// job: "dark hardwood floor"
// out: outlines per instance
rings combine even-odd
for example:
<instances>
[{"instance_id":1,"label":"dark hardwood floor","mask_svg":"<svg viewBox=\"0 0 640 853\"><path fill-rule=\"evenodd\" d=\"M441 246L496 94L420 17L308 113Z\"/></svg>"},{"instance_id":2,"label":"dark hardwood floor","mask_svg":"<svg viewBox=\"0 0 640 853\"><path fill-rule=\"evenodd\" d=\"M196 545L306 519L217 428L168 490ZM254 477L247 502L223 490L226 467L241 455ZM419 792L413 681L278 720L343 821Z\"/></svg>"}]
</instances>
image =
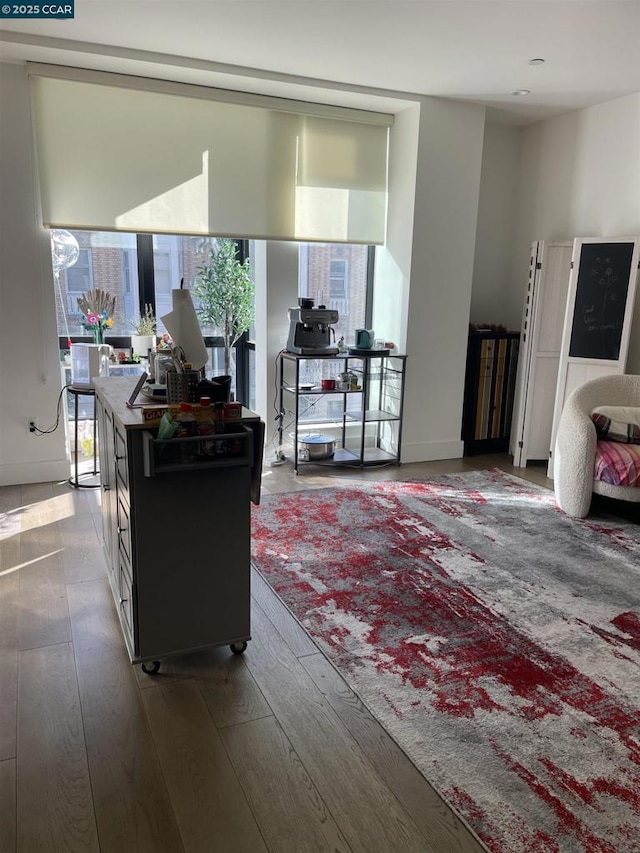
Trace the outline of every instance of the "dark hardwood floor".
<instances>
[{"instance_id":1,"label":"dark hardwood floor","mask_svg":"<svg viewBox=\"0 0 640 853\"><path fill-rule=\"evenodd\" d=\"M129 663L106 574L102 551L99 490L73 490L68 484L47 483L0 488L0 852L99 851L106 853L197 851L223 853L320 853L326 851L373 853L480 853L483 848L370 715L258 574L252 577L252 640L244 656L233 656L227 647L165 660L158 676L148 676ZM550 485L542 465L513 470L506 454L364 470L308 466L296 478L289 463L264 469L263 490L267 494L328 486L337 480L403 479L497 466L540 485Z\"/></svg>"}]
</instances>

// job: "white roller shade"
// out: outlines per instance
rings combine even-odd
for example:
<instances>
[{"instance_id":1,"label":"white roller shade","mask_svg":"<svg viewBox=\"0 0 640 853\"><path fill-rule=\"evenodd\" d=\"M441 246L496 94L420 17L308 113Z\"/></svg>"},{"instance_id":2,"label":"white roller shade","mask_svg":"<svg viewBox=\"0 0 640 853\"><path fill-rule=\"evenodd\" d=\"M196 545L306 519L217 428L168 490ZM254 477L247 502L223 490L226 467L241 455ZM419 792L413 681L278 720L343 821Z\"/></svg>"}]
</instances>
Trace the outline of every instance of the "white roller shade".
<instances>
[{"instance_id":1,"label":"white roller shade","mask_svg":"<svg viewBox=\"0 0 640 853\"><path fill-rule=\"evenodd\" d=\"M247 103L230 103L231 95L242 99L242 94L171 84L171 91L137 88L151 81L92 73L90 80L45 76L40 72L31 74L34 122L44 224L51 227L160 233L208 234L257 238L382 243L385 236L388 117L343 109L332 110L338 115L307 115L302 104L291 102L250 96Z\"/></svg>"},{"instance_id":2,"label":"white roller shade","mask_svg":"<svg viewBox=\"0 0 640 853\"><path fill-rule=\"evenodd\" d=\"M387 133L371 133L371 125L350 123L341 120L305 116L301 119L298 138L299 152L295 204L296 235L299 240L318 240L356 242L382 242L361 240L360 233L384 233L386 207L386 179Z\"/></svg>"}]
</instances>

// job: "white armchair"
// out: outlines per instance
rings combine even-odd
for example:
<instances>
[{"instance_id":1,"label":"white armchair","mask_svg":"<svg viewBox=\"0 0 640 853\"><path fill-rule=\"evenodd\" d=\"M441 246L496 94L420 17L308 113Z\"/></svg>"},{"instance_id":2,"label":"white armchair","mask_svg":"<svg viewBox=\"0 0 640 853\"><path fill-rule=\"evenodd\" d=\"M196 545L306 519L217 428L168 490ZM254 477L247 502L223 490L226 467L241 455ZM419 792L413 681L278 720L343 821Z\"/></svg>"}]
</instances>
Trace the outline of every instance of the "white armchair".
<instances>
[{"instance_id":1,"label":"white armchair","mask_svg":"<svg viewBox=\"0 0 640 853\"><path fill-rule=\"evenodd\" d=\"M594 479L594 470L597 440L595 425L590 417L595 407L606 406L640 407L640 375L606 375L588 381L574 390L567 400L562 412L557 433L554 456L554 490L559 507L570 516L583 518L588 515L593 493L624 500L640 502L640 487L611 485Z\"/></svg>"}]
</instances>

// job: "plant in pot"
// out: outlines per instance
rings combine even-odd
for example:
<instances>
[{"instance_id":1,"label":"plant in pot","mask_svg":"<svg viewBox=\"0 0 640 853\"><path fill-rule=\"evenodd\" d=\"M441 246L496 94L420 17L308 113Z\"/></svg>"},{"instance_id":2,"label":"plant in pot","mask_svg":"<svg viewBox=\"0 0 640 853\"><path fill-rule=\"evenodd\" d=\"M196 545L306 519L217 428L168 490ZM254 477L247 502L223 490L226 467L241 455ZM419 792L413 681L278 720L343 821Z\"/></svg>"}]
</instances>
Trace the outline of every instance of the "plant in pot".
<instances>
[{"instance_id":1,"label":"plant in pot","mask_svg":"<svg viewBox=\"0 0 640 853\"><path fill-rule=\"evenodd\" d=\"M155 352L156 346L156 320L153 308L150 304L147 304L137 318L130 322L135 334L131 334L131 340L132 354L144 357L148 356L150 350Z\"/></svg>"},{"instance_id":2,"label":"plant in pot","mask_svg":"<svg viewBox=\"0 0 640 853\"><path fill-rule=\"evenodd\" d=\"M236 243L231 238L218 239L210 249L208 261L199 268L193 286L193 292L196 302L196 312L201 322L216 327L223 338L224 350L224 369L226 374L230 376L232 352L234 346L244 332L249 330L254 314L254 286L249 258L242 262L238 259Z\"/></svg>"}]
</instances>

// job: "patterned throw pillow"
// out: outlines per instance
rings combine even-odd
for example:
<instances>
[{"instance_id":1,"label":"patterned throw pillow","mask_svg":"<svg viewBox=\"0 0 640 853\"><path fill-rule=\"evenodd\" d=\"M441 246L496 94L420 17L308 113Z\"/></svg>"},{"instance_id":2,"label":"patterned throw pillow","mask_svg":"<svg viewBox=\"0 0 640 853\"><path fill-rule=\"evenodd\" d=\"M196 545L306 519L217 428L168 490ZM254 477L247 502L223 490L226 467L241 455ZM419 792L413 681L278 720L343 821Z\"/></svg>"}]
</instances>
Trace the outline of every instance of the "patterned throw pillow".
<instances>
[{"instance_id":1,"label":"patterned throw pillow","mask_svg":"<svg viewBox=\"0 0 640 853\"><path fill-rule=\"evenodd\" d=\"M596 428L597 439L630 444L640 444L640 408L628 407L603 407L594 408L591 418Z\"/></svg>"}]
</instances>

